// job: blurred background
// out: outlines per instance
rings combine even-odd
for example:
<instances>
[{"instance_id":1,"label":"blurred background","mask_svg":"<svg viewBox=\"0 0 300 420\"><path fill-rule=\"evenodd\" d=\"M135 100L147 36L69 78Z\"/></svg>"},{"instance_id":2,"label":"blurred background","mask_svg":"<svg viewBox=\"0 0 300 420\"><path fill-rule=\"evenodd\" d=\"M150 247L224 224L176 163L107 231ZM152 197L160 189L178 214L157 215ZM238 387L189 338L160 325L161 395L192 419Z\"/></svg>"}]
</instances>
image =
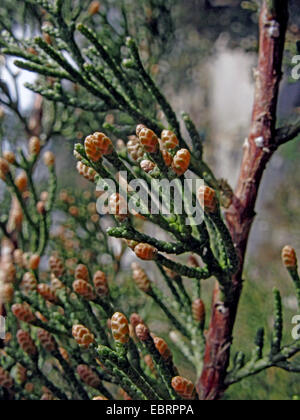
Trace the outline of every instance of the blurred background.
<instances>
[{"instance_id":1,"label":"blurred background","mask_svg":"<svg viewBox=\"0 0 300 420\"><path fill-rule=\"evenodd\" d=\"M133 12L133 19L141 19L144 23L133 28L145 61L172 105L179 115L181 111L189 112L205 138L205 154L218 178L225 178L234 187L237 179L244 140L248 135L254 91L253 74L257 58L258 15L256 1L224 0L176 0L166 1L163 8L157 8L155 1L126 0L123 4ZM258 326L264 326L270 336L272 325L272 290L275 286L281 291L284 299L287 342L291 341L290 332L292 328L291 319L296 313L297 306L293 286L281 264L280 254L283 246L290 243L300 253L300 189L299 170L300 144L299 139L284 146L273 159L266 172L257 209L257 218L251 235L245 274L245 287L235 331L234 349L249 352ZM89 133L92 123L97 130L95 118L75 109L70 120L70 112L66 110L59 117L57 134L48 146L57 154L60 188L88 188L83 180L76 175L75 164L71 151L74 143ZM300 398L300 386L299 375L288 374L272 369L232 387L226 394L227 399L283 399L288 400ZM297 43L300 39L300 9L299 0L291 0L291 19L287 37L285 64L285 75L282 83L278 114L281 124L295 120L300 115L300 82L291 79L291 58L299 53ZM14 113L1 106L1 120L2 146L22 147L25 139L19 122ZM35 96L27 89L23 87L24 83L36 81L37 77L31 73L24 71L18 74L17 81L22 112L29 114L36 100ZM29 36L36 30L27 23L22 26L20 15L13 6L13 2L4 1L0 6L0 21L6 23L4 18L8 13L14 24L14 30L24 37ZM6 60L0 56L0 78L14 91L12 74L19 72L13 65L13 59ZM118 26L120 1L106 1L110 21ZM208 306L212 288L205 285L205 300ZM42 166L38 176L42 183L44 175ZM144 311L145 317L150 309L148 304ZM192 374L186 365L187 376ZM129 264L128 260L124 267L124 272Z\"/></svg>"}]
</instances>

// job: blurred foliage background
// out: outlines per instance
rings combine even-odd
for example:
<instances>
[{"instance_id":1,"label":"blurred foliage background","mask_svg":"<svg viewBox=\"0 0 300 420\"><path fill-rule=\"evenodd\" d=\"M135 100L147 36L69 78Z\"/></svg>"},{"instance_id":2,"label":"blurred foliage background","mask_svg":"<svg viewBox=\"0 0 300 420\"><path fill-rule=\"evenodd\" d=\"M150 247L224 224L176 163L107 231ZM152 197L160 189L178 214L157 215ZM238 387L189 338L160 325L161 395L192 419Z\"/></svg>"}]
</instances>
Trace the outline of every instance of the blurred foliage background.
<instances>
[{"instance_id":1,"label":"blurred foliage background","mask_svg":"<svg viewBox=\"0 0 300 420\"><path fill-rule=\"evenodd\" d=\"M179 112L183 109L190 113L205 136L208 159L219 176L225 176L234 186L237 176L243 142L249 127L253 90L252 70L255 65L257 46L257 17L258 1L222 0L166 0L162 2L153 0L102 1L109 18L107 25L113 25L118 32L123 8L127 11L130 31L137 39L145 61L174 108ZM289 243L300 251L300 183L298 174L300 142L294 141L283 148L269 166L262 187L256 223L251 236L248 259L245 274L245 289L235 330L234 348L248 351L259 326L264 326L270 336L272 325L272 287L278 287L282 293L286 312L285 322L287 334L292 330L291 319L295 314L296 302L289 297L293 295L293 286L281 266L280 253L283 245ZM76 175L75 163L71 153L73 143L91 132L99 129L97 116L77 110L62 108L56 116L55 134L49 145L58 158L60 188L88 188L83 180ZM226 394L226 399L280 399L289 400L300 397L300 385L299 376L271 370L232 387ZM299 115L300 103L300 84L290 79L291 57L298 53L297 42L300 38L300 9L299 0L291 0L291 17L286 46L285 73L279 107L279 119L295 118ZM0 6L0 25L5 28L12 27L19 37L26 37L37 30L42 17L30 1L2 0ZM2 144L9 141L11 147L22 146L25 140L21 124L13 113L4 108L6 118L1 120L1 130ZM21 87L25 81L32 81L32 74L22 71L17 80L24 114L29 113L33 103L33 98L29 91ZM11 85L12 80L4 67L3 57L1 57L0 77ZM152 308L141 300L141 314L146 319ZM161 318L162 333L168 339L166 320ZM206 286L206 302L208 307L212 287ZM45 118L54 113L52 105L47 104ZM88 8L90 1L79 0L80 4ZM187 376L192 374L186 364ZM109 121L110 115L103 116L104 120ZM100 24L95 16L94 25ZM126 281L124 287L132 287ZM12 72L16 71L10 61ZM38 176L43 179L42 170ZM1 205L5 206L4 196ZM79 1L73 1L75 7ZM104 33L106 27L102 22Z\"/></svg>"}]
</instances>

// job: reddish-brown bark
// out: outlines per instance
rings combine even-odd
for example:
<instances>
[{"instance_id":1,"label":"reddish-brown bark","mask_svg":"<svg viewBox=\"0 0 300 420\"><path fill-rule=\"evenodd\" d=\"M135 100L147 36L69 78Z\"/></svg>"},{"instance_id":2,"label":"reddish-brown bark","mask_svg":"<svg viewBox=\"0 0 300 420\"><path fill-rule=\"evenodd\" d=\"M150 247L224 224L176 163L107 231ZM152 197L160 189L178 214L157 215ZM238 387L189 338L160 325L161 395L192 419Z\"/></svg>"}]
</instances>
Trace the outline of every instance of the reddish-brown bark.
<instances>
[{"instance_id":1,"label":"reddish-brown bark","mask_svg":"<svg viewBox=\"0 0 300 420\"><path fill-rule=\"evenodd\" d=\"M250 232L255 216L255 207L259 188L264 170L277 147L275 142L276 124L276 115L280 80L282 76L282 63L285 37L288 19L288 0L279 1L273 0L274 9L270 10L268 5L270 1L264 0L260 16L260 42L258 68L255 75L256 85L251 128L248 139L244 146L244 152L238 184L235 193L234 202L225 216L240 259L240 268L232 280L234 289L232 302L224 310L219 301L219 294L215 290L212 306L212 316L207 338L203 372L198 382L197 387L200 398L206 400L214 400L220 398L225 390L224 382L230 359L230 349L232 341L232 334L242 287L242 281L245 255Z\"/></svg>"}]
</instances>

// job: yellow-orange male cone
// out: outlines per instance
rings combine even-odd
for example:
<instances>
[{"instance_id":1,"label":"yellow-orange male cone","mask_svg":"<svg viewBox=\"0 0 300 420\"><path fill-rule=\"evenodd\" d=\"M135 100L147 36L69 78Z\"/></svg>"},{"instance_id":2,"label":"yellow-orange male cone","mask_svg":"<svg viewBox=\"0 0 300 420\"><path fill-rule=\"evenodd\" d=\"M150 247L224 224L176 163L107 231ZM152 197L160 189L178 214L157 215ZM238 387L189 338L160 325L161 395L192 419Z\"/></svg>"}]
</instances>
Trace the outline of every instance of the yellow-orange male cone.
<instances>
[{"instance_id":1,"label":"yellow-orange male cone","mask_svg":"<svg viewBox=\"0 0 300 420\"><path fill-rule=\"evenodd\" d=\"M282 251L282 258L283 264L287 269L292 270L297 270L298 263L297 260L297 256L295 250L295 249L290 246L285 246Z\"/></svg>"},{"instance_id":2,"label":"yellow-orange male cone","mask_svg":"<svg viewBox=\"0 0 300 420\"><path fill-rule=\"evenodd\" d=\"M2 269L4 275L3 279L4 283L14 283L16 280L16 268L13 263L9 262L5 262L7 263L2 263L1 269Z\"/></svg>"},{"instance_id":3,"label":"yellow-orange male cone","mask_svg":"<svg viewBox=\"0 0 300 420\"><path fill-rule=\"evenodd\" d=\"M39 214L43 216L46 214L46 209L45 202L43 201L38 201L36 205L36 209L38 213Z\"/></svg>"},{"instance_id":4,"label":"yellow-orange male cone","mask_svg":"<svg viewBox=\"0 0 300 420\"><path fill-rule=\"evenodd\" d=\"M115 313L111 319L111 328L113 336L114 339L116 343L120 345L124 345L128 343L130 337L129 332L129 324L127 319L124 314L118 312L116 313Z\"/></svg>"},{"instance_id":5,"label":"yellow-orange male cone","mask_svg":"<svg viewBox=\"0 0 300 420\"><path fill-rule=\"evenodd\" d=\"M186 149L180 149L176 154L173 160L172 167L173 170L178 176L182 176L188 169L190 164L191 159L191 155L189 151Z\"/></svg>"},{"instance_id":6,"label":"yellow-orange male cone","mask_svg":"<svg viewBox=\"0 0 300 420\"><path fill-rule=\"evenodd\" d=\"M205 315L206 315L205 311L205 307L204 303L202 299L196 299L192 304L192 311L194 320L202 326L204 326L205 320Z\"/></svg>"},{"instance_id":7,"label":"yellow-orange male cone","mask_svg":"<svg viewBox=\"0 0 300 420\"><path fill-rule=\"evenodd\" d=\"M91 301L95 299L95 295L92 287L87 281L80 279L74 281L72 286L74 291L85 299Z\"/></svg>"},{"instance_id":8,"label":"yellow-orange male cone","mask_svg":"<svg viewBox=\"0 0 300 420\"><path fill-rule=\"evenodd\" d=\"M159 147L159 141L157 135L151 130L145 127L141 127L141 129L137 129L139 140L145 151L151 154L156 153Z\"/></svg>"},{"instance_id":9,"label":"yellow-orange male cone","mask_svg":"<svg viewBox=\"0 0 300 420\"><path fill-rule=\"evenodd\" d=\"M32 312L30 306L25 303L26 304L14 304L11 309L13 314L14 314L17 319L24 322L29 323L33 322L36 318Z\"/></svg>"},{"instance_id":10,"label":"yellow-orange male cone","mask_svg":"<svg viewBox=\"0 0 300 420\"><path fill-rule=\"evenodd\" d=\"M20 347L24 352L30 356L33 356L37 354L37 349L34 342L31 337L29 333L27 331L19 330L18 331L16 335L17 340Z\"/></svg>"},{"instance_id":11,"label":"yellow-orange male cone","mask_svg":"<svg viewBox=\"0 0 300 420\"><path fill-rule=\"evenodd\" d=\"M87 348L94 342L94 336L85 326L78 324L80 325L74 325L72 329L72 334L77 343L82 347Z\"/></svg>"},{"instance_id":12,"label":"yellow-orange male cone","mask_svg":"<svg viewBox=\"0 0 300 420\"><path fill-rule=\"evenodd\" d=\"M171 383L172 387L177 394L181 396L184 400L193 400L196 398L196 394L195 387L193 383L187 379L180 376L178 376L173 378Z\"/></svg>"},{"instance_id":13,"label":"yellow-orange male cone","mask_svg":"<svg viewBox=\"0 0 300 420\"><path fill-rule=\"evenodd\" d=\"M163 150L161 151L164 162L167 167L170 167L171 166L173 162L173 158L171 154L166 150Z\"/></svg>"},{"instance_id":14,"label":"yellow-orange male cone","mask_svg":"<svg viewBox=\"0 0 300 420\"><path fill-rule=\"evenodd\" d=\"M24 192L26 190L28 183L28 179L25 171L23 171L16 177L15 182L15 184L18 189L20 192Z\"/></svg>"},{"instance_id":15,"label":"yellow-orange male cone","mask_svg":"<svg viewBox=\"0 0 300 420\"><path fill-rule=\"evenodd\" d=\"M140 315L136 313L132 313L134 314L131 314L130 319L130 323L134 329L140 324L144 324L144 322Z\"/></svg>"},{"instance_id":16,"label":"yellow-orange male cone","mask_svg":"<svg viewBox=\"0 0 300 420\"><path fill-rule=\"evenodd\" d=\"M23 277L22 281L20 285L21 290L25 293L28 293L36 289L37 287L37 281L33 273L29 272L26 272Z\"/></svg>"},{"instance_id":17,"label":"yellow-orange male cone","mask_svg":"<svg viewBox=\"0 0 300 420\"><path fill-rule=\"evenodd\" d=\"M97 295L102 298L108 296L109 292L108 284L106 275L105 273L101 271L97 271L94 275L93 280L93 282L95 289Z\"/></svg>"},{"instance_id":18,"label":"yellow-orange male cone","mask_svg":"<svg viewBox=\"0 0 300 420\"><path fill-rule=\"evenodd\" d=\"M127 151L129 156L135 161L140 161L142 158L143 160L144 153L145 153L143 148L139 141L138 137L134 136L130 136L127 145Z\"/></svg>"},{"instance_id":19,"label":"yellow-orange male cone","mask_svg":"<svg viewBox=\"0 0 300 420\"><path fill-rule=\"evenodd\" d=\"M133 278L138 288L145 293L148 293L151 289L151 283L147 275L143 269L136 263L132 263Z\"/></svg>"},{"instance_id":20,"label":"yellow-orange male cone","mask_svg":"<svg viewBox=\"0 0 300 420\"><path fill-rule=\"evenodd\" d=\"M39 266L40 262L40 256L38 254L34 254L30 257L28 267L29 265L29 269L33 270L37 270Z\"/></svg>"},{"instance_id":21,"label":"yellow-orange male cone","mask_svg":"<svg viewBox=\"0 0 300 420\"><path fill-rule=\"evenodd\" d=\"M11 283L7 283L5 284L0 284L0 302L9 303L10 303L13 301L14 295L14 287Z\"/></svg>"},{"instance_id":22,"label":"yellow-orange male cone","mask_svg":"<svg viewBox=\"0 0 300 420\"><path fill-rule=\"evenodd\" d=\"M158 250L154 247L148 244L143 243L139 243L134 249L134 251L137 257L143 260L148 261L155 260L156 257L158 253Z\"/></svg>"},{"instance_id":23,"label":"yellow-orange male cone","mask_svg":"<svg viewBox=\"0 0 300 420\"><path fill-rule=\"evenodd\" d=\"M115 216L119 221L123 221L128 218L128 209L127 204L125 198L121 195L117 193L115 193L110 196L108 206L109 204L109 210L110 214Z\"/></svg>"},{"instance_id":24,"label":"yellow-orange male cone","mask_svg":"<svg viewBox=\"0 0 300 420\"><path fill-rule=\"evenodd\" d=\"M14 263L16 264L21 268L23 268L23 251L19 249L16 249L13 254Z\"/></svg>"},{"instance_id":25,"label":"yellow-orange male cone","mask_svg":"<svg viewBox=\"0 0 300 420\"><path fill-rule=\"evenodd\" d=\"M29 141L29 145L28 150L29 148L29 154L33 156L37 156L40 153L41 147L40 139L36 136L32 136Z\"/></svg>"},{"instance_id":26,"label":"yellow-orange male cone","mask_svg":"<svg viewBox=\"0 0 300 420\"><path fill-rule=\"evenodd\" d=\"M13 164L15 163L16 159L16 158L15 154L11 151L4 151L3 153L3 157L8 163Z\"/></svg>"},{"instance_id":27,"label":"yellow-orange male cone","mask_svg":"<svg viewBox=\"0 0 300 420\"><path fill-rule=\"evenodd\" d=\"M91 168L90 168L81 162L78 162L76 168L79 174L89 181L94 182L95 178L97 174L95 170Z\"/></svg>"},{"instance_id":28,"label":"yellow-orange male cone","mask_svg":"<svg viewBox=\"0 0 300 420\"><path fill-rule=\"evenodd\" d=\"M135 329L135 332L136 336L140 341L145 342L149 340L150 340L150 331L148 327L143 323L142 324L138 324Z\"/></svg>"},{"instance_id":29,"label":"yellow-orange male cone","mask_svg":"<svg viewBox=\"0 0 300 420\"><path fill-rule=\"evenodd\" d=\"M41 283L37 285L37 291L45 300L53 303L57 302L57 298L55 293L52 289L50 285L43 283Z\"/></svg>"},{"instance_id":30,"label":"yellow-orange male cone","mask_svg":"<svg viewBox=\"0 0 300 420\"><path fill-rule=\"evenodd\" d=\"M100 379L97 375L88 365L82 365L84 364L77 366L77 372L81 380L86 384L91 387L95 389L97 389L101 383Z\"/></svg>"},{"instance_id":31,"label":"yellow-orange male cone","mask_svg":"<svg viewBox=\"0 0 300 420\"><path fill-rule=\"evenodd\" d=\"M201 205L203 209L206 213L216 213L218 209L218 202L215 190L207 186L201 186L198 191L198 198Z\"/></svg>"},{"instance_id":32,"label":"yellow-orange male cone","mask_svg":"<svg viewBox=\"0 0 300 420\"><path fill-rule=\"evenodd\" d=\"M60 290L64 289L65 287L65 285L58 279L53 275L51 279L51 287L54 292L55 293Z\"/></svg>"},{"instance_id":33,"label":"yellow-orange male cone","mask_svg":"<svg viewBox=\"0 0 300 420\"><path fill-rule=\"evenodd\" d=\"M58 349L54 338L50 333L42 329L39 329L37 335L38 338L42 346L47 352L51 353Z\"/></svg>"},{"instance_id":34,"label":"yellow-orange male cone","mask_svg":"<svg viewBox=\"0 0 300 420\"><path fill-rule=\"evenodd\" d=\"M75 278L76 280L81 279L87 281L89 280L89 275L88 268L83 264L78 264L75 270Z\"/></svg>"},{"instance_id":35,"label":"yellow-orange male cone","mask_svg":"<svg viewBox=\"0 0 300 420\"><path fill-rule=\"evenodd\" d=\"M100 9L100 5L101 6L99 1L94 0L94 2L93 0L89 6L88 10L88 14L92 16L98 13Z\"/></svg>"},{"instance_id":36,"label":"yellow-orange male cone","mask_svg":"<svg viewBox=\"0 0 300 420\"><path fill-rule=\"evenodd\" d=\"M50 151L46 151L44 154L43 158L44 162L45 165L50 168L54 166L55 162L55 155Z\"/></svg>"},{"instance_id":37,"label":"yellow-orange male cone","mask_svg":"<svg viewBox=\"0 0 300 420\"><path fill-rule=\"evenodd\" d=\"M141 168L144 172L149 173L154 170L156 166L152 161L148 160L143 160L142 162L141 160L140 166Z\"/></svg>"},{"instance_id":38,"label":"yellow-orange male cone","mask_svg":"<svg viewBox=\"0 0 300 420\"><path fill-rule=\"evenodd\" d=\"M142 131L142 130L147 128L146 126L142 124L138 124L136 127L136 135L139 136L141 131Z\"/></svg>"},{"instance_id":39,"label":"yellow-orange male cone","mask_svg":"<svg viewBox=\"0 0 300 420\"><path fill-rule=\"evenodd\" d=\"M163 130L162 134L161 135L161 139L163 147L170 150L174 149L179 146L179 141L175 133L169 130Z\"/></svg>"},{"instance_id":40,"label":"yellow-orange male cone","mask_svg":"<svg viewBox=\"0 0 300 420\"><path fill-rule=\"evenodd\" d=\"M172 354L170 350L168 345L165 340L159 337L153 336L153 340L156 348L160 354L164 361L170 361L172 358Z\"/></svg>"},{"instance_id":41,"label":"yellow-orange male cone","mask_svg":"<svg viewBox=\"0 0 300 420\"><path fill-rule=\"evenodd\" d=\"M7 161L4 159L0 157L0 180L1 178L4 182L5 181L7 176L10 171L9 165Z\"/></svg>"},{"instance_id":42,"label":"yellow-orange male cone","mask_svg":"<svg viewBox=\"0 0 300 420\"><path fill-rule=\"evenodd\" d=\"M63 275L64 271L64 265L62 261L59 257L55 256L51 256L49 260L49 264L51 272L57 277L59 278Z\"/></svg>"},{"instance_id":43,"label":"yellow-orange male cone","mask_svg":"<svg viewBox=\"0 0 300 420\"><path fill-rule=\"evenodd\" d=\"M93 134L86 137L84 144L86 154L89 159L93 162L97 162L101 159L103 155L108 155L112 153L113 151L113 145L111 141L104 133L97 132Z\"/></svg>"}]
</instances>

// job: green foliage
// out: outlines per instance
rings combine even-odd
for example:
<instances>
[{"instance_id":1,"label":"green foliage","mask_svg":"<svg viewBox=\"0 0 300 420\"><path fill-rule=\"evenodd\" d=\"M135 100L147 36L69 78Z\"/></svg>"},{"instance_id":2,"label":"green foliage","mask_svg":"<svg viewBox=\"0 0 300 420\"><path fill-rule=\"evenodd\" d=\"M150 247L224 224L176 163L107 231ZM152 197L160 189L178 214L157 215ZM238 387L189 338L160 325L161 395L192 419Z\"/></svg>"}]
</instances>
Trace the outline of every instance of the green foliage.
<instances>
[{"instance_id":1,"label":"green foliage","mask_svg":"<svg viewBox=\"0 0 300 420\"><path fill-rule=\"evenodd\" d=\"M8 229L5 214L0 225L3 236L10 241L11 248L9 265L4 267L6 277L11 276L10 289L2 287L10 333L0 360L1 367L14 376L13 384L8 386L0 375L0 384L14 399L91 399L99 394L108 399L118 398L120 388L133 399L180 399L185 396L171 382L179 374L175 363L184 355L188 362L188 369L201 374L206 341L205 323L193 309L193 301L202 297L202 282L217 279L218 309L224 315L235 297L232 277L238 271L239 261L235 246L224 220L223 211L232 199L232 191L225 181L217 180L205 160L202 137L190 117L184 112L182 118L187 130L187 136L183 131L178 117L156 79L157 65L174 35L170 1L153 0L117 2L105 0L93 14L88 1L22 1L22 7L16 11L5 1L7 8L1 19L1 53L6 57L14 57L16 67L38 74L37 82L26 87L45 98L27 114L20 109L17 81L18 75L11 72L15 93L2 78L0 102L17 117L27 137L38 135L48 171L49 183L41 185L35 179L41 152L14 148L15 158L12 164L5 154L5 140L9 134L4 126L2 137L1 177L16 203L23 219L17 228ZM120 195L107 197L114 208L113 217L97 214L95 202L99 195L80 181L81 189L62 190L56 198L57 180L53 156L45 150L56 137L78 141L98 131L73 147L79 173L96 184L101 180L117 182L120 194L128 188L120 181L119 172L127 172L129 182L142 179L147 188L156 180L155 193L163 203L168 201L167 193L158 181L169 180L186 206L182 214L177 214L173 198L170 204L171 214L151 214L149 203L153 192L144 187L146 195L135 201L143 216L120 213ZM299 365L290 361L300 350L298 342L284 346L283 310L280 291L274 290L274 324L270 342L261 328L257 333L251 354L238 350L224 381L226 388L272 367L299 373ZM160 275L158 283L153 282L139 265L134 265L132 276L124 268L128 258L127 244L140 259L150 261ZM181 181L203 177L207 187L192 194L188 203ZM197 204L205 221L200 225L189 225L189 206ZM166 342L150 332L147 321L155 335L168 332L177 349L175 359ZM27 371L28 377L19 383L14 374L19 362ZM15 181L20 169L26 173L28 187L19 187ZM247 24L252 17L253 8L244 14L240 36L247 32ZM299 296L299 278L296 266L290 272ZM18 337L19 328L30 334L25 347ZM134 160L128 141L141 150L139 158ZM208 22L215 16L210 4L206 2ZM39 257L50 256L49 267L39 264ZM174 144L170 147L164 146L164 136L171 137ZM226 9L224 16L235 21L235 14ZM165 320L167 328L161 332L158 319ZM158 232L155 238L147 233L150 226ZM28 392L25 382L34 382L34 389ZM22 37L14 29L15 21L21 27ZM279 130L279 136L291 136L290 131ZM28 343L38 348L30 353ZM134 192L128 189L128 196L134 199ZM136 315L136 311L146 316L144 320ZM142 160L151 166L146 171ZM115 244L112 237L124 240ZM0 398L7 398L1 388ZM264 350L268 342L272 351ZM112 140L99 131L107 133Z\"/></svg>"}]
</instances>

